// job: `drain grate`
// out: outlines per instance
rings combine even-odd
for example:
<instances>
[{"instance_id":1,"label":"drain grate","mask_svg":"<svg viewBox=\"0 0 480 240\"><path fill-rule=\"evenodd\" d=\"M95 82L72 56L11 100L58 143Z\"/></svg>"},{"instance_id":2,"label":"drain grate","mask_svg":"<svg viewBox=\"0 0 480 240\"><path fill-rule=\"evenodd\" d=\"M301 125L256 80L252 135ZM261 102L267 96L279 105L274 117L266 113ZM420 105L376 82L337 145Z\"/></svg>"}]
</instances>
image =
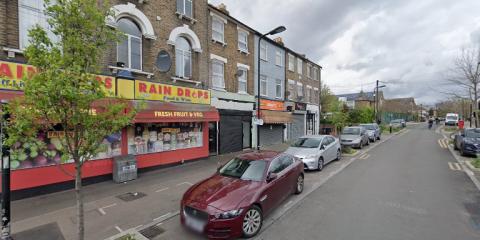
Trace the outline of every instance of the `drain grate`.
<instances>
[{"instance_id":1,"label":"drain grate","mask_svg":"<svg viewBox=\"0 0 480 240\"><path fill-rule=\"evenodd\" d=\"M128 193L123 194L116 196L116 197L126 202L128 202L136 200L144 197L147 196L145 193L139 192L130 192Z\"/></svg>"},{"instance_id":2,"label":"drain grate","mask_svg":"<svg viewBox=\"0 0 480 240\"><path fill-rule=\"evenodd\" d=\"M157 225L155 225L144 229L140 231L140 235L141 234L147 238L150 239L152 239L165 232L165 230L159 226Z\"/></svg>"}]
</instances>

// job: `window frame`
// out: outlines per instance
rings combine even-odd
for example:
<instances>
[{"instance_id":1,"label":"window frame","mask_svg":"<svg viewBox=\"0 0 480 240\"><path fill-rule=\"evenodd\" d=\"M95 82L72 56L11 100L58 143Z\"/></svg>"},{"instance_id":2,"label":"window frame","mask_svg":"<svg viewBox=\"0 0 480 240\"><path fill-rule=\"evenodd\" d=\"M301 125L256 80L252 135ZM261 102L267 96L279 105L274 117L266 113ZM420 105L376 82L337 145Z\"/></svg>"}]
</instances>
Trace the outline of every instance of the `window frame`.
<instances>
[{"instance_id":1,"label":"window frame","mask_svg":"<svg viewBox=\"0 0 480 240\"><path fill-rule=\"evenodd\" d=\"M212 15L212 36L211 36L213 41L221 43L225 45L225 23L223 19L215 15ZM214 24L216 22L217 22L221 24L221 33L219 30L215 29ZM221 39L216 39L215 34L216 33L220 35L221 35Z\"/></svg>"},{"instance_id":2,"label":"window frame","mask_svg":"<svg viewBox=\"0 0 480 240\"><path fill-rule=\"evenodd\" d=\"M23 0L18 0L17 4L18 10L18 45L20 50L24 50L29 46L29 42L28 31L32 28L25 28L22 26L28 17L24 16L29 13L21 11L28 11L31 13L36 13L36 15L27 15L30 17L35 17L36 23L32 25L29 27L33 27L37 24L41 25L46 31L48 36L53 43L59 41L59 37L53 34L48 23L48 16L44 14L45 9L44 7L45 1L41 0L40 4L38 9L27 4L23 4ZM53 3L56 1L52 1L52 5Z\"/></svg>"},{"instance_id":3,"label":"window frame","mask_svg":"<svg viewBox=\"0 0 480 240\"><path fill-rule=\"evenodd\" d=\"M125 68L128 69L134 70L138 70L142 71L143 69L143 36L138 37L127 33L122 32L127 38L128 65L126 62L125 64ZM131 49L132 38L139 40L140 44L140 67L139 69L135 68L132 68L132 47ZM141 28L138 25L134 19L127 17L123 17L119 19L118 18L117 22L122 19L127 19L135 24L141 32ZM119 50L120 42L118 42L116 48L116 60L117 62L121 62L119 59L119 53L118 55Z\"/></svg>"},{"instance_id":4,"label":"window frame","mask_svg":"<svg viewBox=\"0 0 480 240\"><path fill-rule=\"evenodd\" d=\"M211 59L211 63L212 81L212 88L216 89L225 90L225 62L221 61L217 59ZM220 78L220 74L214 72L214 64L221 64L222 66L222 72L221 76L222 80L222 86L219 86L215 85L215 81L214 80L215 76Z\"/></svg>"},{"instance_id":5,"label":"window frame","mask_svg":"<svg viewBox=\"0 0 480 240\"><path fill-rule=\"evenodd\" d=\"M294 93L296 97L296 86L297 86L295 81L289 79L288 82L288 90L290 94L289 93L288 99L290 100L294 100ZM292 87L292 89L289 88Z\"/></svg>"},{"instance_id":6,"label":"window frame","mask_svg":"<svg viewBox=\"0 0 480 240\"><path fill-rule=\"evenodd\" d=\"M264 61L268 62L268 46L266 42L264 41L260 41L260 54L259 58ZM262 54L263 50L265 51L264 58L262 58Z\"/></svg>"},{"instance_id":7,"label":"window frame","mask_svg":"<svg viewBox=\"0 0 480 240\"><path fill-rule=\"evenodd\" d=\"M297 82L297 98L300 97L304 97L304 91L303 84L299 82Z\"/></svg>"},{"instance_id":8,"label":"window frame","mask_svg":"<svg viewBox=\"0 0 480 240\"><path fill-rule=\"evenodd\" d=\"M275 53L275 65L281 67L283 66L282 61L282 54L280 50L276 50Z\"/></svg>"},{"instance_id":9,"label":"window frame","mask_svg":"<svg viewBox=\"0 0 480 240\"><path fill-rule=\"evenodd\" d=\"M259 85L260 91L260 96L264 96L264 97L268 96L268 77L265 75L260 75L260 87ZM263 82L265 83L265 87L264 89L262 88L262 84ZM261 93L263 92L262 90L265 90L265 94ZM264 80L262 79L263 77L264 79Z\"/></svg>"},{"instance_id":10,"label":"window frame","mask_svg":"<svg viewBox=\"0 0 480 240\"><path fill-rule=\"evenodd\" d=\"M243 71L243 75L237 77L237 92L243 94L247 94L248 90L248 69L247 69L243 67L238 67L236 68L240 71ZM245 91L241 90L240 89L240 82L246 83L245 84ZM242 80L243 78L244 80L244 81Z\"/></svg>"},{"instance_id":11,"label":"window frame","mask_svg":"<svg viewBox=\"0 0 480 240\"><path fill-rule=\"evenodd\" d=\"M283 97L282 85L283 87L282 81L281 79L275 79L275 98L278 99L282 99ZM279 92L277 91L279 86L280 86L280 90ZM278 96L278 93L280 93L280 96Z\"/></svg>"},{"instance_id":12,"label":"window frame","mask_svg":"<svg viewBox=\"0 0 480 240\"><path fill-rule=\"evenodd\" d=\"M295 72L295 63L296 59L294 55L289 53L288 54L288 70L292 72Z\"/></svg>"},{"instance_id":13,"label":"window frame","mask_svg":"<svg viewBox=\"0 0 480 240\"><path fill-rule=\"evenodd\" d=\"M303 75L303 60L301 58L297 58L297 73L301 75Z\"/></svg>"},{"instance_id":14,"label":"window frame","mask_svg":"<svg viewBox=\"0 0 480 240\"><path fill-rule=\"evenodd\" d=\"M239 51L243 52L248 53L248 40L249 32L239 28L237 28L238 33L237 34L237 39L238 43L237 46ZM244 34L245 38L243 43L243 41L241 41L241 34ZM243 48L242 49L241 44L244 44L245 46L245 48Z\"/></svg>"},{"instance_id":15,"label":"window frame","mask_svg":"<svg viewBox=\"0 0 480 240\"><path fill-rule=\"evenodd\" d=\"M175 58L178 56L177 51L179 51L181 52L182 60L182 67L180 68L182 72L182 74L181 75L177 75L177 70L179 67L177 64L177 59L175 59L175 74L179 77L185 79L191 79L193 75L193 67L192 62L193 64L192 57L192 48L191 44L188 39L187 39L183 37L180 37L185 39L183 40L186 40L190 47L190 49L191 50L187 51L177 48L176 44L175 47ZM185 53L187 53L189 54L190 76L185 76Z\"/></svg>"},{"instance_id":16,"label":"window frame","mask_svg":"<svg viewBox=\"0 0 480 240\"><path fill-rule=\"evenodd\" d=\"M179 14L188 18L193 19L194 8L193 1L194 0L177 0L176 4L177 4L176 10ZM191 15L187 15L186 10L186 2L190 2L191 6ZM179 8L178 4L178 1L182 1L183 3L183 11L179 11L178 6Z\"/></svg>"}]
</instances>

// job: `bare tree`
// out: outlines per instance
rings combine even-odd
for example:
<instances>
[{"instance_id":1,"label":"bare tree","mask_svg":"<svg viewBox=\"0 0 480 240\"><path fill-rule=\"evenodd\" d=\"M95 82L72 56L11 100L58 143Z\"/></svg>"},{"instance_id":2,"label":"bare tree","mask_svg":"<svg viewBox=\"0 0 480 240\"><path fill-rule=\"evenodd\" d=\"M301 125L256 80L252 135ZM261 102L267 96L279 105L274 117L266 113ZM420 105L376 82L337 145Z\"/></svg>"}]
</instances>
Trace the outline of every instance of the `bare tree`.
<instances>
[{"instance_id":1,"label":"bare tree","mask_svg":"<svg viewBox=\"0 0 480 240\"><path fill-rule=\"evenodd\" d=\"M480 77L479 69L480 61L480 48L476 45L475 47L463 48L458 56L454 59L452 68L449 69L446 78L447 84L451 87L445 93L455 97L465 99L465 98L470 99L473 108L472 110L478 114L478 102L480 95L479 91ZM478 115L475 119L475 126L478 127Z\"/></svg>"}]
</instances>

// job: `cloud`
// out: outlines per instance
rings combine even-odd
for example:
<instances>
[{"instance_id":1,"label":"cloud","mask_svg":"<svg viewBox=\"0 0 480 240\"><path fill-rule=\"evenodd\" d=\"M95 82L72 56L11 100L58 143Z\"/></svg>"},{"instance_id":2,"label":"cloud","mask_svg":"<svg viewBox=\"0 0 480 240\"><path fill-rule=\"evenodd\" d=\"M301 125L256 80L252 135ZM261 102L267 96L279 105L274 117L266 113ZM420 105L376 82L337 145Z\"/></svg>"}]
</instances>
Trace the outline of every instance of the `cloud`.
<instances>
[{"instance_id":1,"label":"cloud","mask_svg":"<svg viewBox=\"0 0 480 240\"><path fill-rule=\"evenodd\" d=\"M324 66L322 77L334 92L339 93L355 92L363 89L367 91L373 89L375 80L379 79L384 81L395 80L394 83L386 83L387 87L384 90L386 98L414 96L419 102L432 103L447 97L439 92L441 86L443 74L449 67L462 46L480 43L480 19L478 12L480 0L421 0L386 1L382 0L266 0L259 1L249 0L210 0L215 5L224 1L232 15L261 32L265 32L279 25L285 25L288 30L281 35L288 47L300 53L305 53L310 59Z\"/></svg>"}]
</instances>

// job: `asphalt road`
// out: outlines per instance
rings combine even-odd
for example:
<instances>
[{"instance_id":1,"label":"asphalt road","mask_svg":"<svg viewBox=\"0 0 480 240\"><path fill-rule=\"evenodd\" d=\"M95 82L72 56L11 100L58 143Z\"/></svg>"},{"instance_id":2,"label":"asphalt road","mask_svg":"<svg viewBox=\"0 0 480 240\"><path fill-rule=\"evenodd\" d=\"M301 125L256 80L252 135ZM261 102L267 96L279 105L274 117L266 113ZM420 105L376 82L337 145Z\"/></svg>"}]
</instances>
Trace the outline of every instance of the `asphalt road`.
<instances>
[{"instance_id":1,"label":"asphalt road","mask_svg":"<svg viewBox=\"0 0 480 240\"><path fill-rule=\"evenodd\" d=\"M423 239L422 240L480 239L480 193L465 173L455 167L455 160L447 149L441 147L437 141L442 137L422 124L410 127L409 131L393 138L362 156L306 197L262 232L256 239L320 239L391 240Z\"/></svg>"}]
</instances>

